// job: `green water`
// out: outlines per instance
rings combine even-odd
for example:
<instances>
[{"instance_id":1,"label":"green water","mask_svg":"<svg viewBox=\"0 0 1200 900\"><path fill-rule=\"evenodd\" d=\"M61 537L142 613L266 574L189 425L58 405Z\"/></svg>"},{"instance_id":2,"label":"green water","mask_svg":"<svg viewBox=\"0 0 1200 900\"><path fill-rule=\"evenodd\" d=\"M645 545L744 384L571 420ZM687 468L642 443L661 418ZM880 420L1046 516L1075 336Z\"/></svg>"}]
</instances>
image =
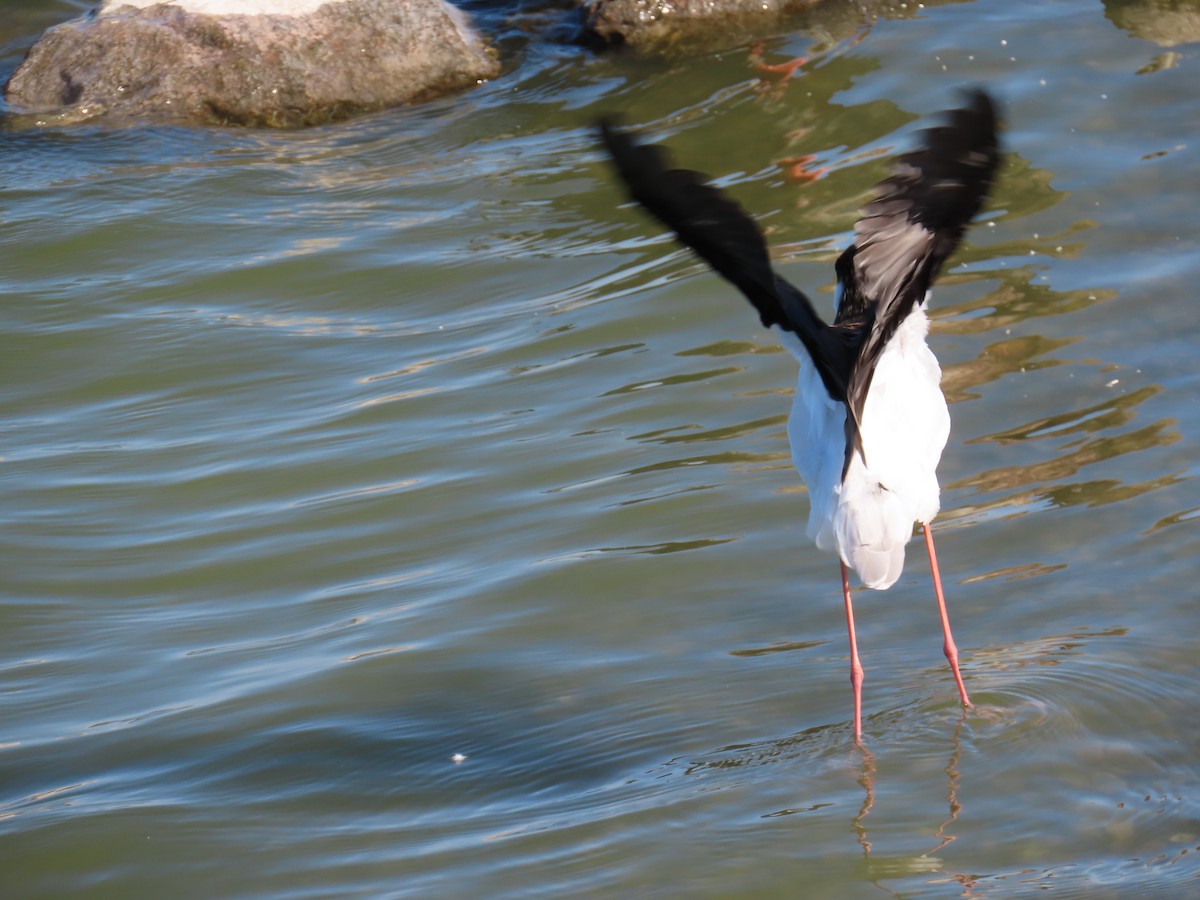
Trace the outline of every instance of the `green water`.
<instances>
[{"instance_id":1,"label":"green water","mask_svg":"<svg viewBox=\"0 0 1200 900\"><path fill-rule=\"evenodd\" d=\"M280 134L139 125L0 132L0 894L6 897L1024 896L1187 897L1200 883L1200 778L1196 758L1196 597L1200 182L1198 44L1160 45L1182 22L1150 6L988 1L899 10L833 41L815 24L764 40L766 62L811 56L792 79L760 73L746 44L654 62L522 37L531 20L487 13L509 56L506 75L469 93L320 130ZM763 221L784 274L830 306L832 265L871 186L963 85L978 82L1005 100L1008 154L994 196L934 294L932 346L942 361L954 427L941 467L940 562L975 713L963 718L943 656L927 568L917 545L892 591L857 593L867 751L855 750L836 561L803 538L807 504L784 435L795 367L743 301L620 199L590 126L609 111L671 145L680 163L710 172ZM0 0L0 77L39 31L85 7ZM789 178L789 159L810 154L817 181Z\"/></svg>"}]
</instances>

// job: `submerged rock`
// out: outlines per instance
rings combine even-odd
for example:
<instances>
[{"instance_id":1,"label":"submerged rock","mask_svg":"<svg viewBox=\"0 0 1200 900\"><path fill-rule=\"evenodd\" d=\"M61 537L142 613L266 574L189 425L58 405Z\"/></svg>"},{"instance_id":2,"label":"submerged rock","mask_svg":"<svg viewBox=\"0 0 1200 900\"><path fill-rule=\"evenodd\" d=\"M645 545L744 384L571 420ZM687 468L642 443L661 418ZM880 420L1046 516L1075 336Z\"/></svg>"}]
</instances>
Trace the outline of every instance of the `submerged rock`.
<instances>
[{"instance_id":1,"label":"submerged rock","mask_svg":"<svg viewBox=\"0 0 1200 900\"><path fill-rule=\"evenodd\" d=\"M173 0L107 0L92 14L49 29L28 53L5 87L5 98L18 111L42 113L64 122L108 113L136 118L187 119L209 123L283 127L317 124L359 113L426 99L494 77L500 69L495 54L474 31L465 14L443 0Z\"/></svg>"}]
</instances>

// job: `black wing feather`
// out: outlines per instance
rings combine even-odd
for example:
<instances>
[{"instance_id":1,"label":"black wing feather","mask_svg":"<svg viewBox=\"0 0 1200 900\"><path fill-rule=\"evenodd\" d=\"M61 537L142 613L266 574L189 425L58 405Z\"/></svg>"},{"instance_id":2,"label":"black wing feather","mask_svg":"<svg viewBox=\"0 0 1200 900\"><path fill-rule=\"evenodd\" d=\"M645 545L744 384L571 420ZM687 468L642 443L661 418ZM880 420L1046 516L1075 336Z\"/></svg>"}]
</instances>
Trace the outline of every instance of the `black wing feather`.
<instances>
[{"instance_id":1,"label":"black wing feather","mask_svg":"<svg viewBox=\"0 0 1200 900\"><path fill-rule=\"evenodd\" d=\"M846 394L854 419L859 422L878 358L900 324L923 298L946 260L957 248L971 219L978 212L990 188L999 160L996 109L989 95L977 89L967 93L967 106L950 112L948 123L926 130L923 146L898 158L894 173L879 185L879 196L865 207L855 229L855 241L837 261L837 274L843 290L836 323L860 323L865 333Z\"/></svg>"},{"instance_id":2,"label":"black wing feather","mask_svg":"<svg viewBox=\"0 0 1200 900\"><path fill-rule=\"evenodd\" d=\"M756 222L735 202L710 185L702 173L669 167L668 157L660 147L637 143L631 136L618 130L611 120L603 120L599 125L602 138L631 197L674 232L678 239L742 292L757 310L764 327L777 325L797 335L810 355L831 398L845 403L855 348L845 343L840 330L831 328L818 315L807 297L772 270L766 241Z\"/></svg>"}]
</instances>

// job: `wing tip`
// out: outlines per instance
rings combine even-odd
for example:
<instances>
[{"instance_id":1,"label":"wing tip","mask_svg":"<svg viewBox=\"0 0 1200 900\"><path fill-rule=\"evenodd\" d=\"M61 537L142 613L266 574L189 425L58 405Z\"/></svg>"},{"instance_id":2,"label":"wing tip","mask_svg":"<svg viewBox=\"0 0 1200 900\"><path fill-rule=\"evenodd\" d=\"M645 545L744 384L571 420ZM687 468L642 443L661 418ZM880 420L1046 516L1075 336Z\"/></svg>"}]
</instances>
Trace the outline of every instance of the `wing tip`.
<instances>
[{"instance_id":1,"label":"wing tip","mask_svg":"<svg viewBox=\"0 0 1200 900\"><path fill-rule=\"evenodd\" d=\"M606 144L612 135L621 135L622 122L618 114L612 113L603 113L594 119L594 127Z\"/></svg>"},{"instance_id":2,"label":"wing tip","mask_svg":"<svg viewBox=\"0 0 1200 900\"><path fill-rule=\"evenodd\" d=\"M950 234L954 244L981 207L992 187L1002 154L999 132L1003 122L1000 105L991 92L981 85L960 88L963 105L946 111L942 122L921 132L922 138L918 146L897 158L893 174L880 185L885 188L875 203L897 189L904 193L915 190L910 196L930 230ZM922 184L937 185L940 190L930 193Z\"/></svg>"},{"instance_id":3,"label":"wing tip","mask_svg":"<svg viewBox=\"0 0 1200 900\"><path fill-rule=\"evenodd\" d=\"M986 117L997 123L1001 120L1001 105L990 91L982 85L972 85L959 88L959 94L966 100L964 109L982 117Z\"/></svg>"}]
</instances>

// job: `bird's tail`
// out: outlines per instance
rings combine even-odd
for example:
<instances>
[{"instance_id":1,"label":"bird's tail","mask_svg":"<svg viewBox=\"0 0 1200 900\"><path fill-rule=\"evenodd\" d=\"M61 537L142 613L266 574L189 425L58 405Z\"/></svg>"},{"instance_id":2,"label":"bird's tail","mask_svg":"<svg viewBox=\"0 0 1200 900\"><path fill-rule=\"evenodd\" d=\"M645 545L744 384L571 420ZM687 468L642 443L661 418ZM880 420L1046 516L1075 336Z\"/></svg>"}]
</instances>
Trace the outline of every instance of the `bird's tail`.
<instances>
[{"instance_id":1,"label":"bird's tail","mask_svg":"<svg viewBox=\"0 0 1200 900\"><path fill-rule=\"evenodd\" d=\"M833 521L843 562L853 568L867 588L882 590L891 587L899 578L903 569L906 545L913 532L914 515L909 506L895 493L879 483L863 465L860 457L856 453L841 489Z\"/></svg>"}]
</instances>

